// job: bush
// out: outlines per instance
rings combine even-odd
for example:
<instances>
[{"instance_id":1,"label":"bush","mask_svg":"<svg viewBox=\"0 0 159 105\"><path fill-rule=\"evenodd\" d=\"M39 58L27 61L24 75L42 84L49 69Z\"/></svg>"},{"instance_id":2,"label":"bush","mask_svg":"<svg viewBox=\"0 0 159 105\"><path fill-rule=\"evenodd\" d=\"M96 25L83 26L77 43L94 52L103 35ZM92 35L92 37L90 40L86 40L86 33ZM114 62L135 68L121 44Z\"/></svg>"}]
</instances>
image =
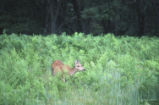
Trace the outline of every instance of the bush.
<instances>
[{"instance_id":1,"label":"bush","mask_svg":"<svg viewBox=\"0 0 159 105\"><path fill-rule=\"evenodd\" d=\"M15 35L17 34L8 35L4 34L0 36L0 83L0 105L5 105L24 104L29 105L41 104L41 105L45 104L50 105L54 104L61 105L61 104L90 105L139 105L143 103L143 99L147 102L152 99L158 100L158 90L159 86L158 82L159 70L159 59L158 55L159 49L159 39L154 37L151 38L145 37L140 38L123 36L125 37L116 37L112 34L108 34L103 36L98 36L94 37L91 35L85 35L81 33L76 33L72 36L66 36L66 34L62 34L61 36L54 35L46 36L37 36ZM51 64L56 58L60 60L72 67L75 59L79 59L86 69L86 71L77 73L75 75L67 77L67 82L62 82L57 76L53 77L51 74Z\"/></svg>"}]
</instances>

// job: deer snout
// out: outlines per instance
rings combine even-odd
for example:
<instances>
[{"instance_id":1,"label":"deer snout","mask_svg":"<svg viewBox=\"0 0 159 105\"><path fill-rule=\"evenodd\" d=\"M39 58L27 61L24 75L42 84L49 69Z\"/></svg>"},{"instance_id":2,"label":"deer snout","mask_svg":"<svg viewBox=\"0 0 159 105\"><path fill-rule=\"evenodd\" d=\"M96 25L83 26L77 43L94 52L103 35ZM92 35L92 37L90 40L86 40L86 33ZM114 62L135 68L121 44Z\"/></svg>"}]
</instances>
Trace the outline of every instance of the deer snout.
<instances>
[{"instance_id":1,"label":"deer snout","mask_svg":"<svg viewBox=\"0 0 159 105\"><path fill-rule=\"evenodd\" d=\"M80 71L84 71L86 69L82 67L79 68Z\"/></svg>"}]
</instances>

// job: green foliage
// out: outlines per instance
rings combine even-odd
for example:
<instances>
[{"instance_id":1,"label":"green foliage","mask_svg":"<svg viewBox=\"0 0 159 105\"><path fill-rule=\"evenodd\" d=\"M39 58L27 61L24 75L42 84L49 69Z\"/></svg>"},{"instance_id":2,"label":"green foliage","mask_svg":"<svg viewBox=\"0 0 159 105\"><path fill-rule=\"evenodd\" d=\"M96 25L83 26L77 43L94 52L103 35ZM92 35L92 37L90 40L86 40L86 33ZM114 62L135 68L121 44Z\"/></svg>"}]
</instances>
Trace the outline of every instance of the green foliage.
<instances>
[{"instance_id":1,"label":"green foliage","mask_svg":"<svg viewBox=\"0 0 159 105\"><path fill-rule=\"evenodd\" d=\"M82 33L75 33L71 36L67 36L64 32L61 36L54 35L46 36L37 36L15 35L17 34L8 35L4 33L4 34L0 36L0 83L0 105L26 105L70 105L117 105L139 105L143 103L143 100L146 100L145 103L150 104L147 102L151 99L155 99L159 98L157 95L159 86L158 79L159 81L159 59L158 55L159 49L159 39L155 37L151 38L147 37L138 38L134 37L115 37L114 35L110 34L94 37L91 35L85 35ZM52 77L51 67L51 63L56 59L60 60L72 67L75 59L79 59L86 69L87 70L83 72L79 72L72 76L66 76L66 82L61 81L59 76Z\"/></svg>"}]
</instances>

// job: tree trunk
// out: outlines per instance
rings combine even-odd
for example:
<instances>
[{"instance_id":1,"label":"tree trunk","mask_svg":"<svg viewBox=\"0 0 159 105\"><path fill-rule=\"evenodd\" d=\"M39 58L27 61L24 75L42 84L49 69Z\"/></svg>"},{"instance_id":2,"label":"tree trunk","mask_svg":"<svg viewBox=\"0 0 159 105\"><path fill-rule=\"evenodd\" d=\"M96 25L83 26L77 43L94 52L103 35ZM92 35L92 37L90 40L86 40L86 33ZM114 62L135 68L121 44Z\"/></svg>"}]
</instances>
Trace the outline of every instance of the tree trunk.
<instances>
[{"instance_id":1,"label":"tree trunk","mask_svg":"<svg viewBox=\"0 0 159 105\"><path fill-rule=\"evenodd\" d=\"M144 9L144 1L140 0L136 0L135 6L136 4L136 10L138 22L138 33L137 31L138 36L142 36L144 34L145 22L145 17L143 7Z\"/></svg>"},{"instance_id":2,"label":"tree trunk","mask_svg":"<svg viewBox=\"0 0 159 105\"><path fill-rule=\"evenodd\" d=\"M77 25L77 30L78 32L82 32L81 16L80 11L80 10L77 0L71 0L73 5L74 10L77 18L77 23L78 27Z\"/></svg>"},{"instance_id":3,"label":"tree trunk","mask_svg":"<svg viewBox=\"0 0 159 105\"><path fill-rule=\"evenodd\" d=\"M54 33L58 32L56 31L58 26L57 23L58 18L61 5L62 0L46 0L46 10L45 25L45 33L49 33L49 34Z\"/></svg>"}]
</instances>

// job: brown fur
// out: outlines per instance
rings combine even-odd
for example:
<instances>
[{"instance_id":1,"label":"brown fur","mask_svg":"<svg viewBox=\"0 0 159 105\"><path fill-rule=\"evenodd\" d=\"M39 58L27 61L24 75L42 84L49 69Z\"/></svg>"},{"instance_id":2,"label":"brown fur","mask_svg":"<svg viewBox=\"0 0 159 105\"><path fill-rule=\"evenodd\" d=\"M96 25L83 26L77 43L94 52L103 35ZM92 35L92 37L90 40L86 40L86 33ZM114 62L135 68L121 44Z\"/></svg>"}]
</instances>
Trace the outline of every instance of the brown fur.
<instances>
[{"instance_id":1,"label":"brown fur","mask_svg":"<svg viewBox=\"0 0 159 105\"><path fill-rule=\"evenodd\" d=\"M79 61L77 61L76 59L74 68L71 68L67 65L66 65L59 60L57 60L53 62L51 66L52 67L52 71L53 75L56 75L56 73L61 72L63 77L65 70L67 74L72 75L78 71L82 71L85 70L82 66Z\"/></svg>"}]
</instances>

